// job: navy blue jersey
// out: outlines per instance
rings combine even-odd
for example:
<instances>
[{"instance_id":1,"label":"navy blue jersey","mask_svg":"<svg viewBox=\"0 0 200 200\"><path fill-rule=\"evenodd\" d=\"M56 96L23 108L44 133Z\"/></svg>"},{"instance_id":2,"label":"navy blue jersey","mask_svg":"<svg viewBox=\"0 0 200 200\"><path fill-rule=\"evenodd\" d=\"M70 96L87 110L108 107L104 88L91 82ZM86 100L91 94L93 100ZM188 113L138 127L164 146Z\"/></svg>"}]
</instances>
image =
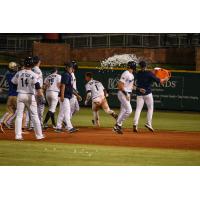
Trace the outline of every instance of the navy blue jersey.
<instances>
[{"instance_id":1,"label":"navy blue jersey","mask_svg":"<svg viewBox=\"0 0 200 200\"><path fill-rule=\"evenodd\" d=\"M61 84L65 84L64 98L72 99L70 98L72 98L73 90L72 75L70 73L66 72L62 74L61 79ZM60 94L59 95L60 97Z\"/></svg>"},{"instance_id":2,"label":"navy blue jersey","mask_svg":"<svg viewBox=\"0 0 200 200\"><path fill-rule=\"evenodd\" d=\"M13 84L11 81L14 76L15 76L16 72L8 72L6 75L6 80L8 84L9 87L8 96L17 96L18 92L17 94L17 85Z\"/></svg>"},{"instance_id":3,"label":"navy blue jersey","mask_svg":"<svg viewBox=\"0 0 200 200\"><path fill-rule=\"evenodd\" d=\"M137 92L136 92L138 96L147 95L151 93L152 92L151 89L152 83L155 82L160 83L160 79L155 76L151 71L143 71L141 70L139 71L135 74L136 84L138 88L142 88L146 90L145 94L143 94L139 91L137 89Z\"/></svg>"}]
</instances>

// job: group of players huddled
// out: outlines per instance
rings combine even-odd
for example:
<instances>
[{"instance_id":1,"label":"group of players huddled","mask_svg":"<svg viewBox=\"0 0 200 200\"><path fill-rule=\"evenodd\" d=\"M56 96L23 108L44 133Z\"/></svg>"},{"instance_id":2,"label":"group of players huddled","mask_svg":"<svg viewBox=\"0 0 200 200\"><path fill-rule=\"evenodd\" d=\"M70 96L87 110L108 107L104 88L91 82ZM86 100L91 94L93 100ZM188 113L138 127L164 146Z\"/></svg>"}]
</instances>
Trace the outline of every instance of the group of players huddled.
<instances>
[{"instance_id":1,"label":"group of players huddled","mask_svg":"<svg viewBox=\"0 0 200 200\"><path fill-rule=\"evenodd\" d=\"M15 130L15 140L23 140L23 132L34 130L36 139L40 140L45 137L42 130L48 128L48 122L51 118L52 126L56 132L68 131L68 133L73 133L78 131L78 129L73 127L71 119L75 113L79 111L79 103L82 99L77 90L75 73L78 68L77 62L73 61L65 64L65 72L61 75L58 74L58 70L56 67L52 68L51 73L43 81L43 75L40 67L41 61L38 56L24 58L24 64L21 66L14 62L10 62L8 66L8 73L6 74L6 78L9 88L7 103L7 111L0 120L0 130L5 133L4 126L10 129L14 124ZM148 107L146 128L153 132L152 124L153 106L153 97L151 91L151 85L153 81L160 83L164 83L168 79L159 79L151 72L147 70L147 63L143 61L139 63L141 70L136 73L136 68L137 64L133 61L127 62L127 70L123 72L118 83L118 98L121 104L119 116L112 110L110 108L106 99L108 95L102 83L93 79L93 75L90 71L85 74L86 86L85 84L86 94L84 103L86 106L91 99L92 105L93 118L92 122L94 126L100 127L99 110L102 108L105 112L113 117L116 121L113 131L118 134L123 134L122 127L123 121L129 117L132 112L131 102L130 102L132 90L135 90L137 95L137 104L133 124L133 131L138 133L138 123L141 111L145 102ZM55 114L58 101L59 103L59 110L57 122L55 120ZM43 119L45 104L48 104L48 110L44 120ZM135 84L135 80L137 80L137 85Z\"/></svg>"}]
</instances>

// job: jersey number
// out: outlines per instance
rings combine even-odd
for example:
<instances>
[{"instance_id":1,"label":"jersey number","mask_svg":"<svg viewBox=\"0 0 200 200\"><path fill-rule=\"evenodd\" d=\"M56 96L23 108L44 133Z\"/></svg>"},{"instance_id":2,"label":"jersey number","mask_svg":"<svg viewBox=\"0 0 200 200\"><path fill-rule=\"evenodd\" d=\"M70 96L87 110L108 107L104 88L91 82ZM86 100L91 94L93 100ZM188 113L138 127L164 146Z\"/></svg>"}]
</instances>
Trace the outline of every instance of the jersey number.
<instances>
[{"instance_id":1,"label":"jersey number","mask_svg":"<svg viewBox=\"0 0 200 200\"><path fill-rule=\"evenodd\" d=\"M53 85L54 79L55 78L51 78L50 80L49 78L50 85Z\"/></svg>"},{"instance_id":2,"label":"jersey number","mask_svg":"<svg viewBox=\"0 0 200 200\"><path fill-rule=\"evenodd\" d=\"M22 87L24 87L24 84L27 88L28 84L28 80L26 78L24 81L24 78L21 78Z\"/></svg>"},{"instance_id":3,"label":"jersey number","mask_svg":"<svg viewBox=\"0 0 200 200\"><path fill-rule=\"evenodd\" d=\"M99 91L98 87L99 86L95 85L97 91Z\"/></svg>"}]
</instances>

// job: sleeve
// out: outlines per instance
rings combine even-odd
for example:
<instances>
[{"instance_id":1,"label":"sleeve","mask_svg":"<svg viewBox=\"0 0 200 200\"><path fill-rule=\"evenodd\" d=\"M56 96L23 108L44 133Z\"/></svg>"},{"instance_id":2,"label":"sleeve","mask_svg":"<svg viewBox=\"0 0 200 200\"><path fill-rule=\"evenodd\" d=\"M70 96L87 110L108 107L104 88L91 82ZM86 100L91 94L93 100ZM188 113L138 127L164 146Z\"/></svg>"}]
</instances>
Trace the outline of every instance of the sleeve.
<instances>
[{"instance_id":1,"label":"sleeve","mask_svg":"<svg viewBox=\"0 0 200 200\"><path fill-rule=\"evenodd\" d=\"M126 72L125 72L123 73L122 74L119 81L123 83L127 82L126 81L127 76L126 78Z\"/></svg>"},{"instance_id":2,"label":"sleeve","mask_svg":"<svg viewBox=\"0 0 200 200\"><path fill-rule=\"evenodd\" d=\"M61 78L61 84L67 84L68 80L68 78L64 73Z\"/></svg>"},{"instance_id":3,"label":"sleeve","mask_svg":"<svg viewBox=\"0 0 200 200\"><path fill-rule=\"evenodd\" d=\"M158 82L156 83L160 83L160 79L155 76L151 71L149 74L153 81Z\"/></svg>"},{"instance_id":4,"label":"sleeve","mask_svg":"<svg viewBox=\"0 0 200 200\"><path fill-rule=\"evenodd\" d=\"M86 92L87 92L91 91L91 88L89 84L86 84L85 86Z\"/></svg>"},{"instance_id":5,"label":"sleeve","mask_svg":"<svg viewBox=\"0 0 200 200\"><path fill-rule=\"evenodd\" d=\"M31 80L32 78L32 84L35 85L37 83L39 83L38 77L35 73L34 76L33 74Z\"/></svg>"},{"instance_id":6,"label":"sleeve","mask_svg":"<svg viewBox=\"0 0 200 200\"><path fill-rule=\"evenodd\" d=\"M16 85L18 84L19 73L15 74L16 75L12 78L11 82Z\"/></svg>"},{"instance_id":7,"label":"sleeve","mask_svg":"<svg viewBox=\"0 0 200 200\"><path fill-rule=\"evenodd\" d=\"M61 76L57 76L57 83L60 83L61 81Z\"/></svg>"}]
</instances>

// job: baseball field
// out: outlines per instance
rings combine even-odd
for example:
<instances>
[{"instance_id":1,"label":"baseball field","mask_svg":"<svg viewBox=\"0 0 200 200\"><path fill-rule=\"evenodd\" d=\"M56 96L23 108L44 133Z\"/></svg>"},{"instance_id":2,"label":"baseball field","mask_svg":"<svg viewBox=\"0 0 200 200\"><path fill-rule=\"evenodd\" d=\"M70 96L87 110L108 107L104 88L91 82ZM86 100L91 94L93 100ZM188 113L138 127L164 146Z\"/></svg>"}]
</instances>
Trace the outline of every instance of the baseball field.
<instances>
[{"instance_id":1,"label":"baseball field","mask_svg":"<svg viewBox=\"0 0 200 200\"><path fill-rule=\"evenodd\" d=\"M34 137L34 132L27 132L24 135L24 141L14 141L14 130L5 129L6 134L0 133L0 165L5 166L61 166L138 166L196 166L200 165L200 117L199 113L185 112L154 111L153 125L156 130L154 134L147 131L144 127L146 112L142 112L139 129L140 131L137 135L132 132L132 125L133 113L124 124L125 129L123 135L116 135L112 130L114 123L113 119L102 111L100 113L101 128L92 127L91 119L92 119L91 108L81 108L80 112L75 115L73 119L74 126L79 128L79 132L72 134L66 132L60 133L55 133L51 127L44 131L46 138L42 141L36 141ZM0 116L5 112L6 106L0 103Z\"/></svg>"}]
</instances>

